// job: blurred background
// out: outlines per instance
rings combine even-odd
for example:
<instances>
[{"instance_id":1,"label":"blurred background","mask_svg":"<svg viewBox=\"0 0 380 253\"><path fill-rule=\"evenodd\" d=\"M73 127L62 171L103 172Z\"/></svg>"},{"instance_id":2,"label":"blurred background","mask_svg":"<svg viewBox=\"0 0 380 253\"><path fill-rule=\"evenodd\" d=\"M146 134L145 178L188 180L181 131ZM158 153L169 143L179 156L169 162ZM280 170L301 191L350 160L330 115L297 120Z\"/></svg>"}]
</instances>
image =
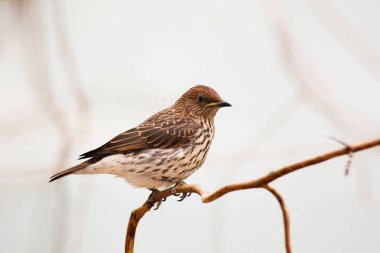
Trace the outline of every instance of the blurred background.
<instances>
[{"instance_id":1,"label":"blurred background","mask_svg":"<svg viewBox=\"0 0 380 253\"><path fill-rule=\"evenodd\" d=\"M210 192L226 184L257 178L276 168L343 147L326 136L332 136L352 145L380 137L380 2L373 0L277 0L193 1L163 0L159 1L131 0L90 1L0 0L0 142L0 252L123 252L126 228L130 212L144 202L150 192L144 189L134 189L122 180L109 175L71 176L49 184L48 179L54 173L77 163L78 155L102 145L116 135L138 124L159 110L169 106L190 87L196 84L204 84L215 88L233 107L221 110L216 117L216 136L205 165L186 182L200 184ZM344 171L347 157L342 157L293 173L273 183L283 196L290 212L292 245L295 252L380 252L380 149L375 148L354 155L350 176L344 177ZM173 197L164 202L159 210L150 212L144 217L137 231L135 252L284 252L283 227L281 211L275 199L265 190L238 191L210 204L202 204L195 195L178 204Z\"/></svg>"}]
</instances>

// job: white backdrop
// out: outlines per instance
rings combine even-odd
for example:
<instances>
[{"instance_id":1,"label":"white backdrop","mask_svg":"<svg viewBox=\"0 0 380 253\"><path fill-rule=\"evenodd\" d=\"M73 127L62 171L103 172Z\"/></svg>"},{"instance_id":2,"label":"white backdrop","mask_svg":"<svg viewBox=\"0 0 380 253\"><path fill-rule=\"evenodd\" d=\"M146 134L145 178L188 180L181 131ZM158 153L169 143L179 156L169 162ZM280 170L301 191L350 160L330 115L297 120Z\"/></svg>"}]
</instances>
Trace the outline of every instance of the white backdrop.
<instances>
[{"instance_id":1,"label":"white backdrop","mask_svg":"<svg viewBox=\"0 0 380 253\"><path fill-rule=\"evenodd\" d=\"M123 252L126 227L130 212L147 198L149 191L130 187L122 180L108 175L86 176L71 176L51 184L46 183L52 173L77 163L78 155L101 145L117 134L136 125L159 110L171 105L182 93L195 84L204 84L214 87L233 107L220 110L216 120L216 136L205 164L188 182L200 184L210 191L229 183L254 179L273 169L342 147L325 136L330 135L351 144L380 137L380 33L379 2L346 0L196 1L163 0L159 1L110 0L53 1L41 0L18 1L2 0L0 4L0 71L1 99L0 116L0 252ZM283 194L289 210L291 221L291 235L294 252L380 252L379 236L380 232L380 152L379 148L355 154L349 177L344 177L346 156L286 176L272 184ZM197 195L178 203L172 198L162 204L161 208L146 215L138 227L135 252L284 252L283 229L280 209L274 198L262 189L230 194L211 204L201 204Z\"/></svg>"}]
</instances>

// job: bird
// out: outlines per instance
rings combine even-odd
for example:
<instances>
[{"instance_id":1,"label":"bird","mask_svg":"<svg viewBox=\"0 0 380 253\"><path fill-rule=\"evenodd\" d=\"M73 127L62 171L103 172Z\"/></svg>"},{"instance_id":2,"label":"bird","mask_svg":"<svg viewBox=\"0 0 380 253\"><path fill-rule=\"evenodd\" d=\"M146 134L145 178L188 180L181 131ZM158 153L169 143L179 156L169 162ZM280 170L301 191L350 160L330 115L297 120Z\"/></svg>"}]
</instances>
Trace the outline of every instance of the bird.
<instances>
[{"instance_id":1,"label":"bird","mask_svg":"<svg viewBox=\"0 0 380 253\"><path fill-rule=\"evenodd\" d=\"M181 184L203 164L207 155L215 133L214 118L220 108L232 106L228 102L224 101L213 88L203 85L196 85L187 91L171 106L158 112L137 126L118 135L100 147L80 155L79 159L88 159L75 166L62 171L50 177L50 182L72 174L112 174L125 179L131 185L138 188L145 188L156 191Z\"/></svg>"}]
</instances>

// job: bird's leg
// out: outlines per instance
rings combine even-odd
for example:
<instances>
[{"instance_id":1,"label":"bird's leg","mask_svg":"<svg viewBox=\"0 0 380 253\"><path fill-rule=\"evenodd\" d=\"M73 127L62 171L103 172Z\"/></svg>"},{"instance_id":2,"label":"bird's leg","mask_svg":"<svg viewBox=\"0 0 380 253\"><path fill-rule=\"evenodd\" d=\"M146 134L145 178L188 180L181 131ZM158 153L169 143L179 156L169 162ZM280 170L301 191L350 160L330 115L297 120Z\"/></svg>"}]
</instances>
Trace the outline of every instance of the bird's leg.
<instances>
[{"instance_id":1,"label":"bird's leg","mask_svg":"<svg viewBox=\"0 0 380 253\"><path fill-rule=\"evenodd\" d=\"M186 185L186 182L185 182L181 180L176 180L172 182L176 183L174 185L174 187L173 185L171 189L172 195L177 196L179 196L179 193L176 192L178 187L182 185Z\"/></svg>"},{"instance_id":2,"label":"bird's leg","mask_svg":"<svg viewBox=\"0 0 380 253\"><path fill-rule=\"evenodd\" d=\"M156 194L160 191L156 189L149 189L152 191L150 195L149 196L147 202L148 200L149 206L150 204L152 208L153 207L155 203L154 199ZM163 201L166 201L166 198L164 198L158 201L157 202L156 207L152 210L157 210L160 206Z\"/></svg>"},{"instance_id":3,"label":"bird's leg","mask_svg":"<svg viewBox=\"0 0 380 253\"><path fill-rule=\"evenodd\" d=\"M172 191L172 195L176 196L180 196L180 199L177 201L182 201L187 197L191 195L191 191L190 193L183 192L185 193L180 194L176 192L177 188L182 185L187 185L187 183L181 180L178 180L172 188L171 191Z\"/></svg>"}]
</instances>

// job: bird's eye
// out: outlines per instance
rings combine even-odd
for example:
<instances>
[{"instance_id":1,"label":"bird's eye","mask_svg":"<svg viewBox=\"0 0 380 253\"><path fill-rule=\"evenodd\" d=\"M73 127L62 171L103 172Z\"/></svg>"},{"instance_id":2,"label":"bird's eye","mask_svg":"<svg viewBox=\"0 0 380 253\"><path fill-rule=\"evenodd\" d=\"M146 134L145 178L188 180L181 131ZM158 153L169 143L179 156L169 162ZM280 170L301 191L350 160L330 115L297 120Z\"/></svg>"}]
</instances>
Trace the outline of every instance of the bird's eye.
<instances>
[{"instance_id":1,"label":"bird's eye","mask_svg":"<svg viewBox=\"0 0 380 253\"><path fill-rule=\"evenodd\" d=\"M198 97L198 102L201 104L205 104L207 100L205 97L201 96Z\"/></svg>"}]
</instances>

